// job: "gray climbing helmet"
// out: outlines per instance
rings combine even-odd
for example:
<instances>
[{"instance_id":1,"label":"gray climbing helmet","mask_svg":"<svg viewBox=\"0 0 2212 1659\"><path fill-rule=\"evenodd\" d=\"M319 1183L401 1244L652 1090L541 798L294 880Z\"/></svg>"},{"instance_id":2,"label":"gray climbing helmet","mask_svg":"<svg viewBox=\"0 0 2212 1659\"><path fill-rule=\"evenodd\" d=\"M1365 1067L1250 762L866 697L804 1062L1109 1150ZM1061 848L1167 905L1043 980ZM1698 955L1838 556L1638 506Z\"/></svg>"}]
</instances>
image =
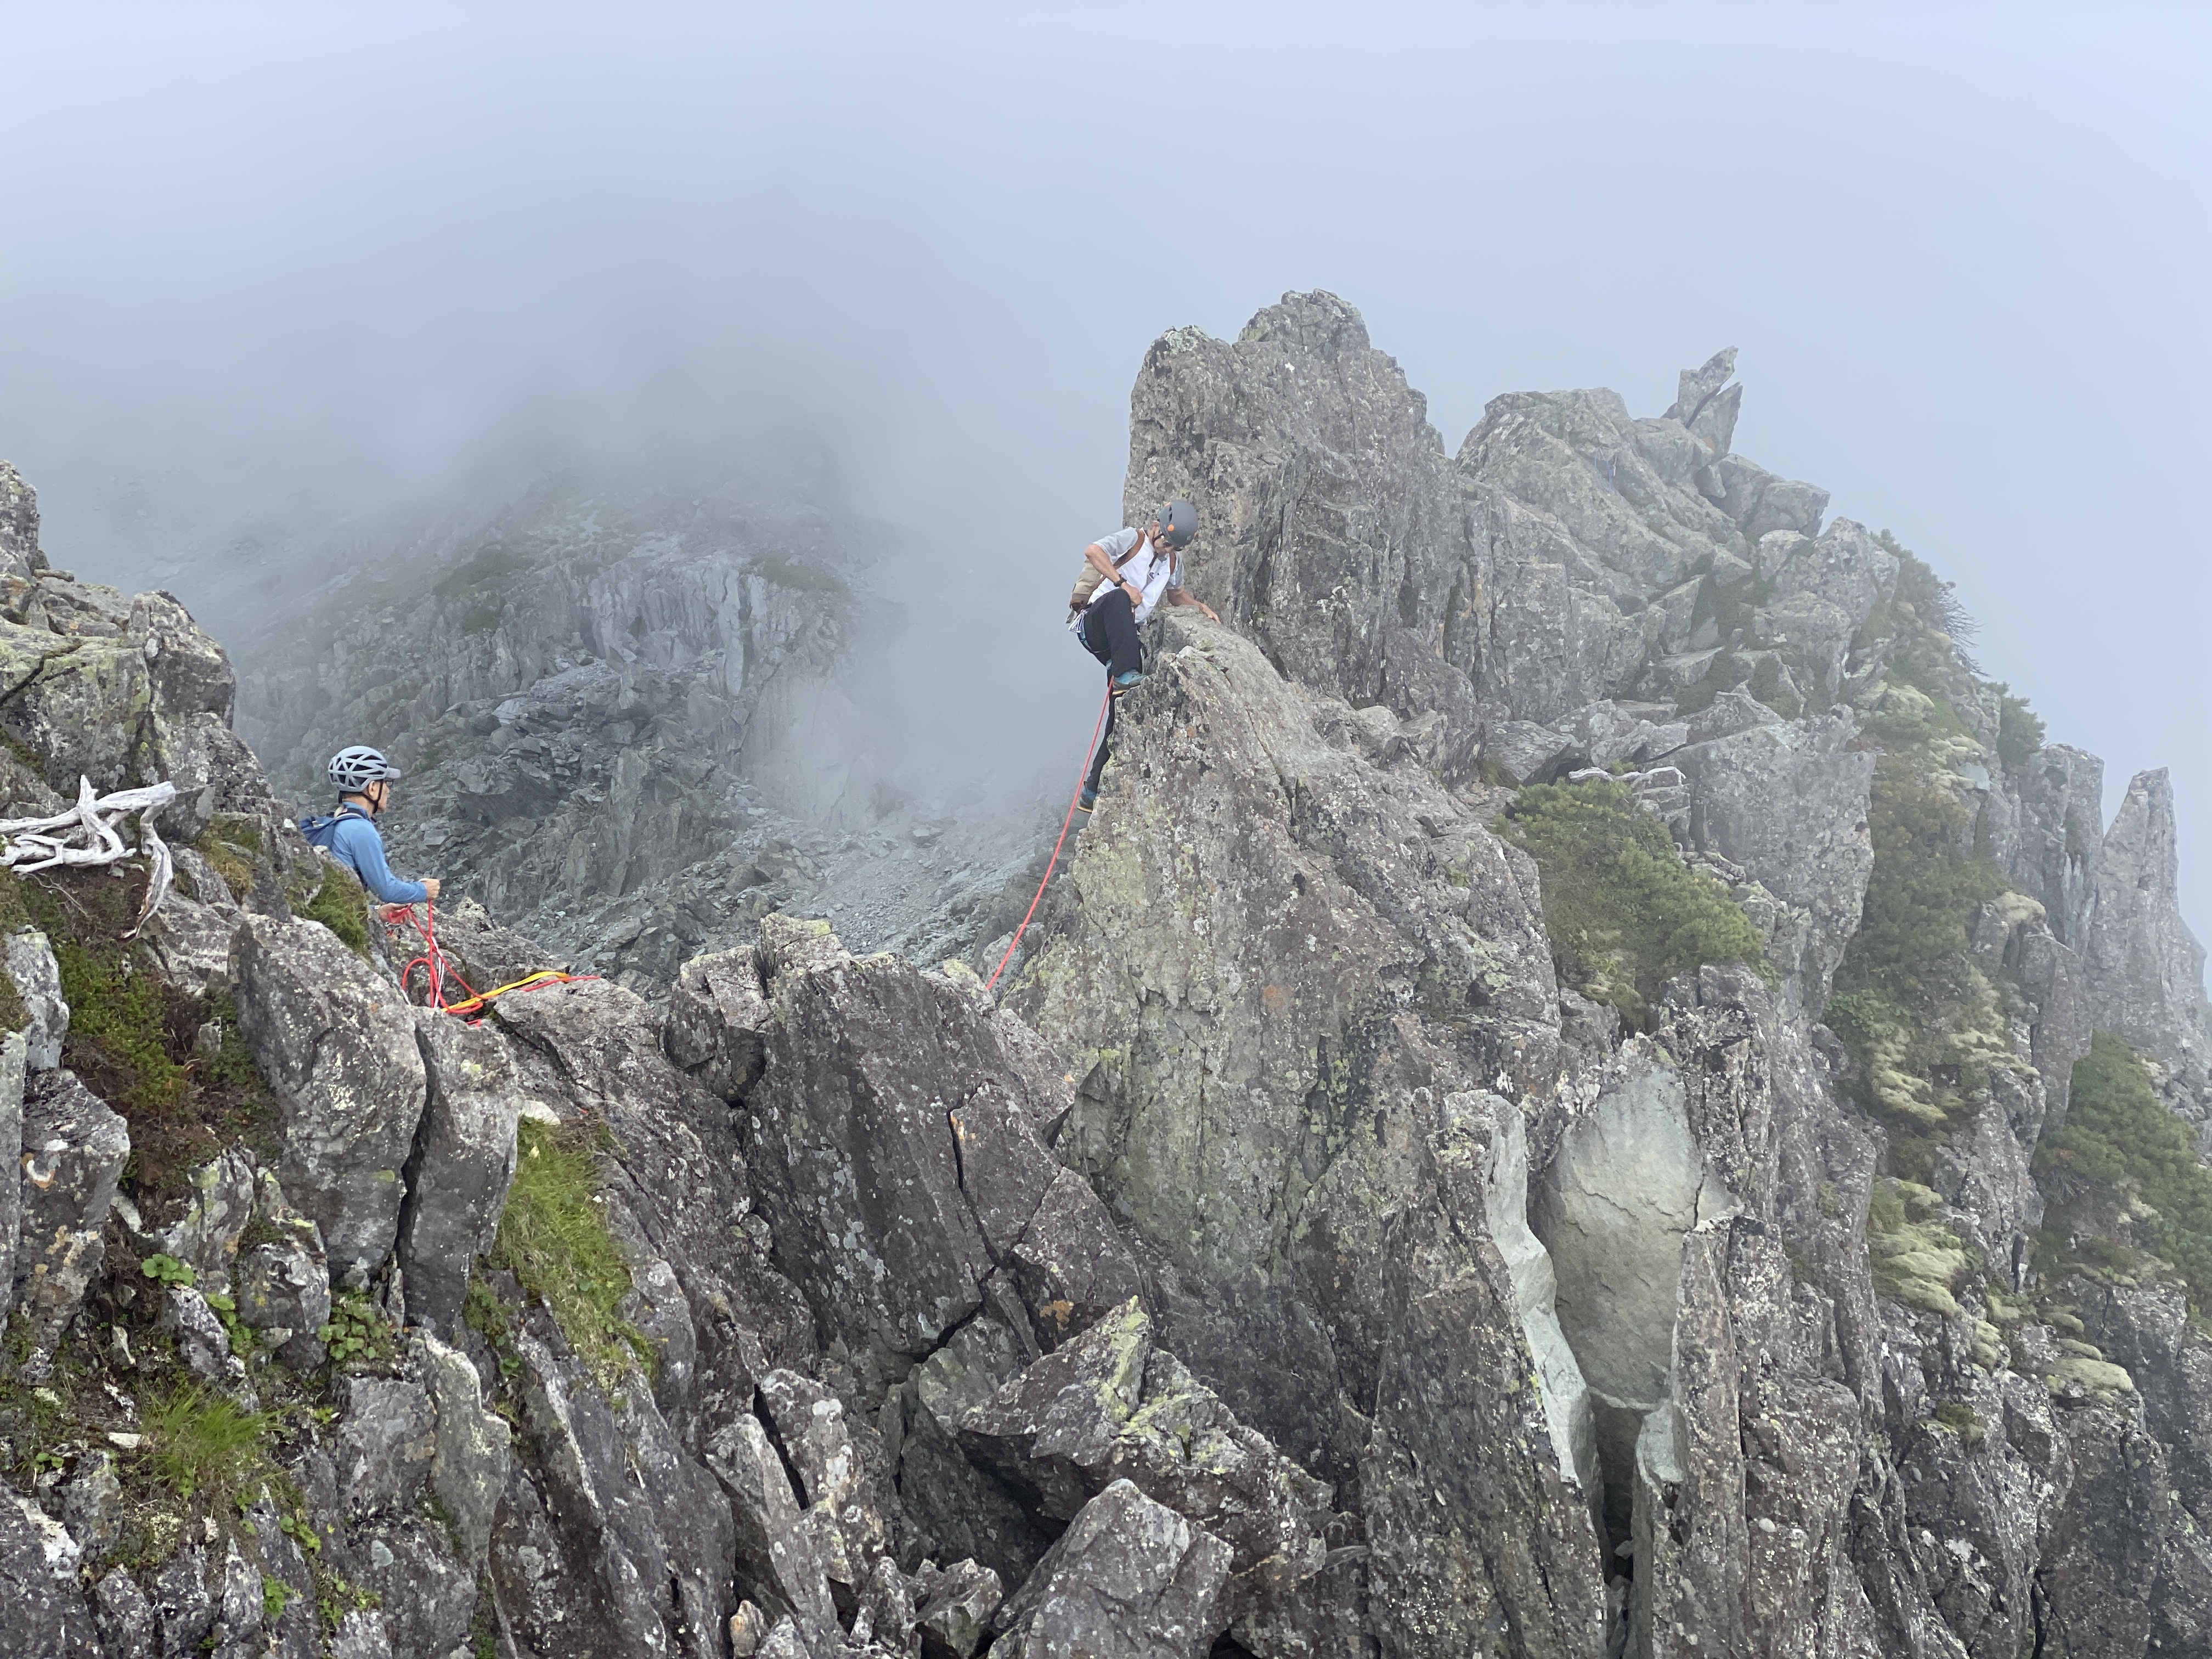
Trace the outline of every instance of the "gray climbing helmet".
<instances>
[{"instance_id":1,"label":"gray climbing helmet","mask_svg":"<svg viewBox=\"0 0 2212 1659\"><path fill-rule=\"evenodd\" d=\"M376 781L398 781L401 775L399 769L390 764L380 751L365 745L354 745L341 750L331 761L326 770L331 781L342 793L356 793Z\"/></svg>"},{"instance_id":2,"label":"gray climbing helmet","mask_svg":"<svg viewBox=\"0 0 2212 1659\"><path fill-rule=\"evenodd\" d=\"M1159 510L1156 517L1169 546L1178 550L1188 545L1197 533L1199 523L1197 510L1188 501L1176 497Z\"/></svg>"}]
</instances>

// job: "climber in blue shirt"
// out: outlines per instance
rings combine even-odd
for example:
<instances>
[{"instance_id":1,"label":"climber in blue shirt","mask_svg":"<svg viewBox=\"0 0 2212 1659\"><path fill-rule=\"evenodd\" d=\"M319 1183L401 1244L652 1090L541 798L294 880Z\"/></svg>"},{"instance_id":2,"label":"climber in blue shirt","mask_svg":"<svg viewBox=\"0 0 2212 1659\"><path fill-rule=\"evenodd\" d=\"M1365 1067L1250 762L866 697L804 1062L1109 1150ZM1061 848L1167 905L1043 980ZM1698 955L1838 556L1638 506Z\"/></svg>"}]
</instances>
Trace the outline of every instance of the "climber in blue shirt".
<instances>
[{"instance_id":1,"label":"climber in blue shirt","mask_svg":"<svg viewBox=\"0 0 2212 1659\"><path fill-rule=\"evenodd\" d=\"M328 763L328 775L341 793L337 812L303 818L299 827L310 843L327 850L353 870L368 892L380 902L392 904L411 904L437 898L441 884L435 878L410 882L396 878L389 869L381 838L374 821L389 804L391 783L402 775L379 750L359 744L343 749Z\"/></svg>"}]
</instances>

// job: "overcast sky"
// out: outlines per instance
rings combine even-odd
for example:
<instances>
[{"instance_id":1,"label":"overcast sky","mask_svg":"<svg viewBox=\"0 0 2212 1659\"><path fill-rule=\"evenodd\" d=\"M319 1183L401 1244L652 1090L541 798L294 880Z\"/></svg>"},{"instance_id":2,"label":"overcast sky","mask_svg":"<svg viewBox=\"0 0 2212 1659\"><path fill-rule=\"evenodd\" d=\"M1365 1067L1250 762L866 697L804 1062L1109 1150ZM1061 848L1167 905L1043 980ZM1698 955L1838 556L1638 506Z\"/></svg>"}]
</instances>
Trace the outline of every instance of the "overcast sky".
<instances>
[{"instance_id":1,"label":"overcast sky","mask_svg":"<svg viewBox=\"0 0 2212 1659\"><path fill-rule=\"evenodd\" d=\"M90 578L178 587L242 530L388 512L521 432L568 444L768 420L821 434L866 509L914 527L945 580L927 601L1004 618L1004 656L946 670L1023 709L1012 741L1083 743L1096 672L1052 627L1074 550L1118 520L1129 385L1151 338L1189 322L1225 337L1285 289L1327 287L1358 305L1453 447L1498 392L1606 384L1643 415L1664 409L1679 369L1732 343L1747 391L1737 449L1832 491L1832 510L1895 532L1950 578L1983 625L1979 659L2112 771L2110 806L2134 769L2174 769L2196 931L2212 932L2212 739L2207 737L2208 169L2207 9L2075 8L1045 6L31 8L0 3L9 88L0 104L0 447L40 489L51 556Z\"/></svg>"}]
</instances>

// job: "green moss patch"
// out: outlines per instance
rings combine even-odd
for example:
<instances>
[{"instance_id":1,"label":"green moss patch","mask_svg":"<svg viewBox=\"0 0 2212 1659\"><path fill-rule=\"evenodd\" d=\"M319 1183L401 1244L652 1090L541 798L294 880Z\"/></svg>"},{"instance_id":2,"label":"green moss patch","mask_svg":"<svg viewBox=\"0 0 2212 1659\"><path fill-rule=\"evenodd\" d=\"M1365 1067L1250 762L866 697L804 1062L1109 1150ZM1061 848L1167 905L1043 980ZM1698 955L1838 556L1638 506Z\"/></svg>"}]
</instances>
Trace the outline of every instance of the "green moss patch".
<instances>
[{"instance_id":1,"label":"green moss patch","mask_svg":"<svg viewBox=\"0 0 2212 1659\"><path fill-rule=\"evenodd\" d=\"M814 594L828 598L842 599L848 593L846 585L836 577L784 551L765 553L754 559L750 567L751 571L774 585L793 591Z\"/></svg>"},{"instance_id":2,"label":"green moss patch","mask_svg":"<svg viewBox=\"0 0 2212 1659\"><path fill-rule=\"evenodd\" d=\"M2197 1152L2191 1130L2160 1102L2140 1059L2119 1038L2098 1031L2089 1053L2072 1068L2066 1124L2039 1145L2033 1169L2052 1207L2038 1242L2039 1267L2048 1272L2081 1270L2108 1276L2179 1278L2198 1314L2212 1311L2212 1176Z\"/></svg>"},{"instance_id":3,"label":"green moss patch","mask_svg":"<svg viewBox=\"0 0 2212 1659\"><path fill-rule=\"evenodd\" d=\"M263 848L261 829L254 819L245 815L217 814L193 847L222 877L234 902L242 902L251 894L254 884L254 865Z\"/></svg>"},{"instance_id":4,"label":"green moss patch","mask_svg":"<svg viewBox=\"0 0 2212 1659\"><path fill-rule=\"evenodd\" d=\"M453 598L479 593L504 582L507 579L529 568L532 561L526 554L507 548L502 542L494 541L477 550L469 559L452 569L434 584L434 592L441 597Z\"/></svg>"},{"instance_id":5,"label":"green moss patch","mask_svg":"<svg viewBox=\"0 0 2212 1659\"><path fill-rule=\"evenodd\" d=\"M273 1157L282 1117L238 1031L235 1007L225 998L194 997L159 978L144 961L139 944L121 937L133 924L146 887L143 873L119 880L105 869L45 871L16 884L25 910L52 943L71 1016L63 1061L128 1121L133 1150L125 1183L150 1224L161 1224L185 1199L184 1173L240 1140L265 1158ZM221 1042L206 1049L198 1040L210 1021L220 1024Z\"/></svg>"},{"instance_id":6,"label":"green moss patch","mask_svg":"<svg viewBox=\"0 0 2212 1659\"><path fill-rule=\"evenodd\" d=\"M1499 833L1532 854L1541 873L1544 916L1560 980L1594 1000L1612 1004L1632 1024L1649 1029L1651 1003L1666 981L1709 963L1744 962L1771 979L1761 936L1717 880L1686 866L1663 826L1640 805L1630 787L1594 779L1581 784L1533 786L1522 790L1496 823Z\"/></svg>"},{"instance_id":7,"label":"green moss patch","mask_svg":"<svg viewBox=\"0 0 2212 1659\"><path fill-rule=\"evenodd\" d=\"M1972 1117L1987 1095L1992 1069L2021 1065L2010 1045L2008 1013L2010 989L1984 976L1972 958L1969 927L1983 905L2008 899L2009 885L1993 860L1972 845L1970 815L1949 791L1928 779L1925 748L1920 754L1886 752L1877 757L1869 808L1875 860L1860 923L1835 976L1832 997L1824 1016L1855 1061L1854 1093L1893 1132L1892 1167L1899 1175L1926 1176L1935 1146ZM2034 915L2033 903L2014 896L2009 901Z\"/></svg>"},{"instance_id":8,"label":"green moss patch","mask_svg":"<svg viewBox=\"0 0 2212 1659\"><path fill-rule=\"evenodd\" d=\"M1913 1182L1892 1178L1877 1182L1869 1201L1868 1237L1873 1284L1877 1295L1948 1318L1958 1318L1964 1312L1954 1292L1957 1283L1976 1263L1958 1237L1939 1223L1942 1200L1932 1190Z\"/></svg>"},{"instance_id":9,"label":"green moss patch","mask_svg":"<svg viewBox=\"0 0 2212 1659\"><path fill-rule=\"evenodd\" d=\"M291 906L295 915L324 925L356 955L367 959L369 955L366 892L359 881L348 871L330 870L314 892L304 903L295 902Z\"/></svg>"},{"instance_id":10,"label":"green moss patch","mask_svg":"<svg viewBox=\"0 0 2212 1659\"><path fill-rule=\"evenodd\" d=\"M574 1350L611 1390L635 1363L651 1372L658 1358L650 1341L617 1312L633 1286L627 1262L608 1229L600 1200L599 1141L589 1130L549 1126L525 1119L519 1127L517 1174L498 1227L490 1261L513 1273L524 1290L547 1305Z\"/></svg>"}]
</instances>

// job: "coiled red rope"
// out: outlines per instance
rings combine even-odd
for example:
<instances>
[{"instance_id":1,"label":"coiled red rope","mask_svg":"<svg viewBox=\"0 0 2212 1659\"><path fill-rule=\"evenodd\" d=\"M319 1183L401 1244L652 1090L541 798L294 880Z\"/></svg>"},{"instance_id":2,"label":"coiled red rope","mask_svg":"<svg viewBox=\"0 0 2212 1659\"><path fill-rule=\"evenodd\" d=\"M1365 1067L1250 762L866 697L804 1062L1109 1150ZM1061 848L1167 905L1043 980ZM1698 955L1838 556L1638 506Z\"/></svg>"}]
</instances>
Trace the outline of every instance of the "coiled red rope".
<instances>
[{"instance_id":1,"label":"coiled red rope","mask_svg":"<svg viewBox=\"0 0 2212 1659\"><path fill-rule=\"evenodd\" d=\"M505 995L542 989L552 985L595 980L599 975L570 974L556 970L541 970L487 992L477 993L453 967L437 942L434 902L424 900L418 917L416 905L383 906L381 915L387 927L410 927L422 942L422 950L404 966L398 977L404 992L410 992L416 970L422 969L426 994L423 1005L463 1018L469 1024L479 1024L492 1002ZM448 983L468 994L459 1001L447 1001Z\"/></svg>"},{"instance_id":2,"label":"coiled red rope","mask_svg":"<svg viewBox=\"0 0 2212 1659\"><path fill-rule=\"evenodd\" d=\"M1002 957L984 988L986 995L994 988L1011 959L1038 906L1053 872L1085 782L1113 695L1110 684L1106 696L1103 701L1070 803L1047 868L1030 906Z\"/></svg>"}]
</instances>

